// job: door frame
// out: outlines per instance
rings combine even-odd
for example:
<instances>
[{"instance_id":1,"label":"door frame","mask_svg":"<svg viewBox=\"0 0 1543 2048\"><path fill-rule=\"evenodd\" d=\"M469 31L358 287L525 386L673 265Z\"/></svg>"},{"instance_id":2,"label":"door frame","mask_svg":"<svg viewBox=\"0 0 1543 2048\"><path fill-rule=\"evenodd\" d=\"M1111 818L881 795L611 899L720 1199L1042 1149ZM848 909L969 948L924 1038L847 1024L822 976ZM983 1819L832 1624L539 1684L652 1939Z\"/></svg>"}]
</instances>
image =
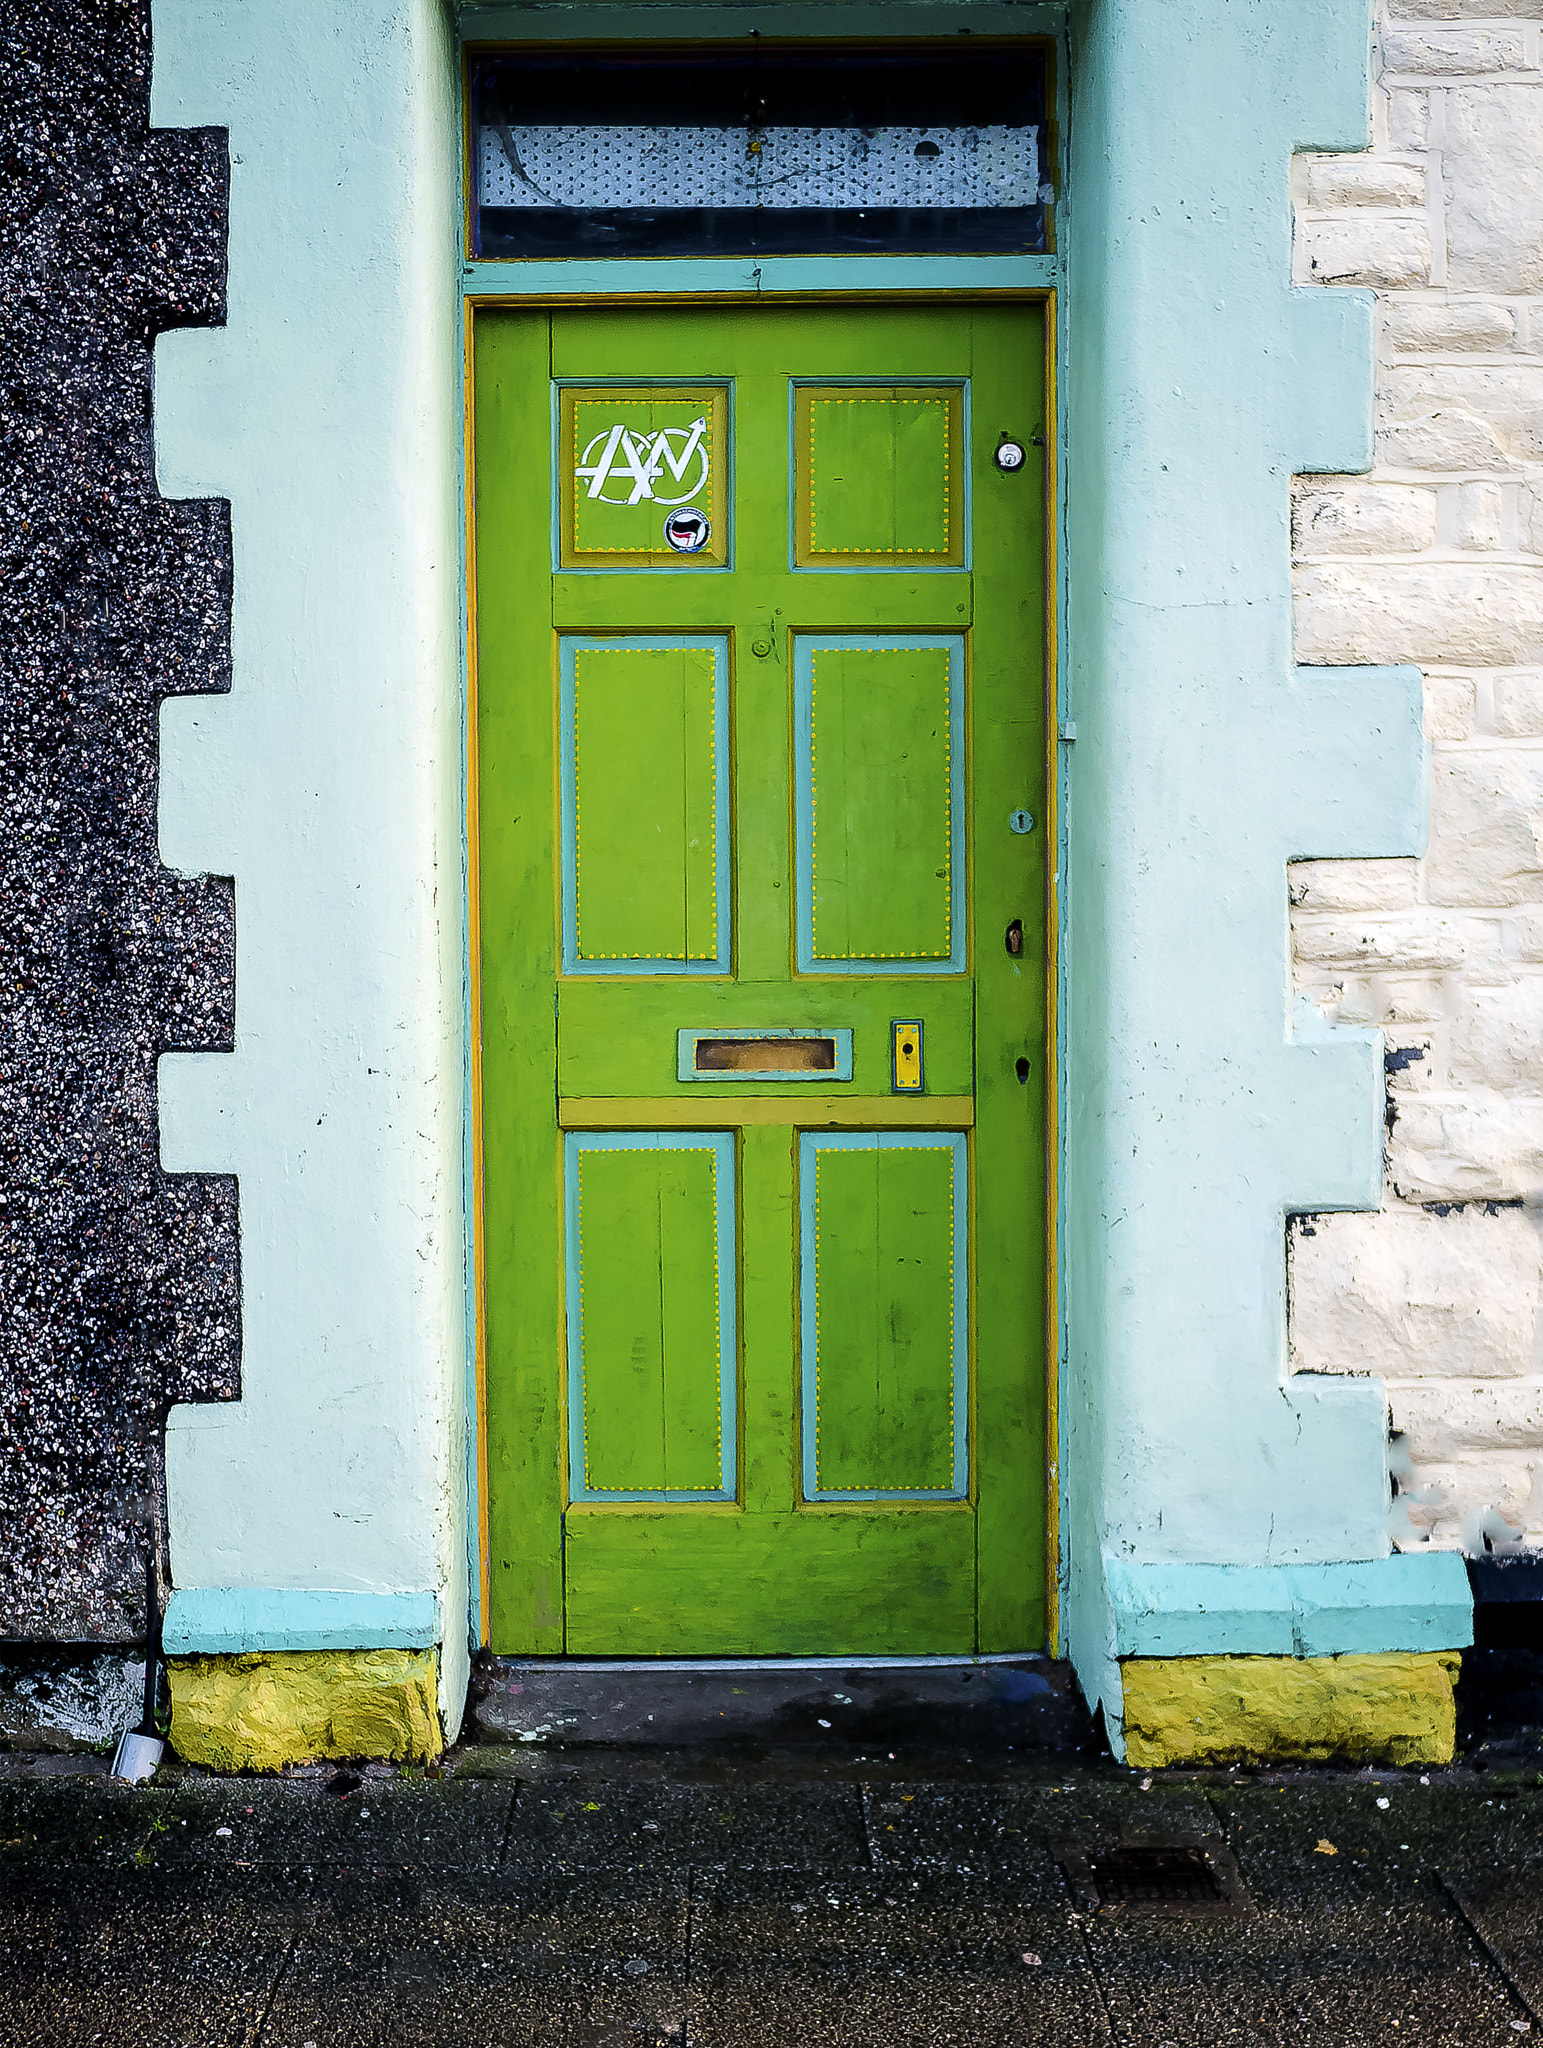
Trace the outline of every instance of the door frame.
<instances>
[{"instance_id":1,"label":"door frame","mask_svg":"<svg viewBox=\"0 0 1543 2048\"><path fill-rule=\"evenodd\" d=\"M1076 732L1066 710L1064 644L1067 604L1064 536L1067 464L1058 399L1068 360L1063 304L1069 207L1058 174L1067 120L1066 16L1060 7L941 3L909 11L903 30L879 18L886 0L857 0L826 27L808 23L806 7L775 4L755 11L756 32L788 41L905 42L971 30L1048 44L1056 112L1051 137L1057 189L1053 254L1024 256L923 255L474 261L469 255L470 106L466 70L472 49L550 41L676 43L738 40L746 34L745 10L689 2L644 26L636 9L601 5L581 9L557 0L509 14L493 7L461 16L458 65L462 198L459 223L460 299L462 761L464 929L463 1181L470 1648L486 1646L490 1569L486 1432L477 725L473 327L479 311L518 307L547 311L585 306L795 303L1038 302L1045 307L1046 462L1051 499L1046 525L1045 702L1047 820L1054 850L1046 903L1045 1219L1046 1545L1047 1653L1058 1656L1066 1567L1061 1494L1065 1470L1058 1386L1067 1353L1060 1284L1064 1253L1060 1190L1064 1163L1065 919L1067 749Z\"/></svg>"}]
</instances>

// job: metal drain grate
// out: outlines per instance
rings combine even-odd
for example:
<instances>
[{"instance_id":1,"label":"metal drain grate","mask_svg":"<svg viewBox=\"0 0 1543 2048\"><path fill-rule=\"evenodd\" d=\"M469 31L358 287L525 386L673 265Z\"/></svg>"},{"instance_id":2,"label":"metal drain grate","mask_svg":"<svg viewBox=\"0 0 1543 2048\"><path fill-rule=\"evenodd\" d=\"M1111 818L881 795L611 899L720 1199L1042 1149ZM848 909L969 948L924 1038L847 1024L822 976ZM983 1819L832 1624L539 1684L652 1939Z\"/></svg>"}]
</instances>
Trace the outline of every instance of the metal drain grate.
<instances>
[{"instance_id":1,"label":"metal drain grate","mask_svg":"<svg viewBox=\"0 0 1543 2048\"><path fill-rule=\"evenodd\" d=\"M1192 1846L1158 1847L1123 1845L1089 1858L1101 1905L1191 1904L1219 1900L1223 1894L1201 1849Z\"/></svg>"},{"instance_id":2,"label":"metal drain grate","mask_svg":"<svg viewBox=\"0 0 1543 2048\"><path fill-rule=\"evenodd\" d=\"M1104 1913L1163 1913L1203 1917L1239 1917L1253 1911L1233 1857L1219 1841L1162 1841L1144 1838L1097 1844L1063 1842L1056 1845L1056 1854L1080 1906Z\"/></svg>"}]
</instances>

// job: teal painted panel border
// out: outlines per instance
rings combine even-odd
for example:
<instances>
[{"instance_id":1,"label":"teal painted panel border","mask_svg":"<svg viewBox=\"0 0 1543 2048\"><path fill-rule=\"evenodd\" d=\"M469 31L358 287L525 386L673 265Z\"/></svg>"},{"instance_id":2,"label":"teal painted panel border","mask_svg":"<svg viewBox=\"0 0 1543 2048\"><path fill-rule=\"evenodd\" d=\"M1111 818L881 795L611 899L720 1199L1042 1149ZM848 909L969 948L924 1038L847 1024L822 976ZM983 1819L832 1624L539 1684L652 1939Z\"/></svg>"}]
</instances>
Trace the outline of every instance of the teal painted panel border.
<instances>
[{"instance_id":1,"label":"teal painted panel border","mask_svg":"<svg viewBox=\"0 0 1543 2048\"><path fill-rule=\"evenodd\" d=\"M684 1082L780 1083L819 1086L834 1082L852 1081L853 1035L851 1028L823 1029L812 1027L732 1028L728 1029L680 1029L677 1039L677 1078ZM826 1070L792 1071L781 1069L719 1071L698 1069L694 1061L698 1039L754 1041L822 1037L834 1039L834 1068Z\"/></svg>"},{"instance_id":2,"label":"teal painted panel border","mask_svg":"<svg viewBox=\"0 0 1543 2048\"><path fill-rule=\"evenodd\" d=\"M968 1155L966 1136L958 1132L899 1131L876 1133L801 1132L799 1141L801 1460L804 1498L809 1501L896 1500L954 1501L966 1498L968 1487L969 1334ZM952 1350L954 1435L952 1488L944 1490L826 1490L819 1488L817 1464L818 1392L817 1361L818 1319L816 1209L816 1164L821 1150L879 1150L883 1149L948 1150L953 1160L954 1261Z\"/></svg>"},{"instance_id":3,"label":"teal painted panel border","mask_svg":"<svg viewBox=\"0 0 1543 2048\"><path fill-rule=\"evenodd\" d=\"M1452 1551L1395 1554L1376 1560L1335 1564L1257 1567L1221 1564L1105 1565L1118 1657L1187 1657L1225 1654L1312 1657L1357 1653L1462 1649L1473 1643L1472 1598L1463 1558Z\"/></svg>"},{"instance_id":4,"label":"teal painted panel border","mask_svg":"<svg viewBox=\"0 0 1543 2048\"><path fill-rule=\"evenodd\" d=\"M836 975L959 974L965 971L967 934L967 852L965 826L964 644L962 635L845 635L799 634L794 641L795 759L795 893L797 968L801 974ZM813 665L819 651L848 649L882 651L901 648L947 651L949 657L951 934L952 950L948 960L917 961L901 959L847 960L815 958L813 934L814 816L813 773Z\"/></svg>"},{"instance_id":5,"label":"teal painted panel border","mask_svg":"<svg viewBox=\"0 0 1543 2048\"><path fill-rule=\"evenodd\" d=\"M564 1142L564 1185L569 1481L569 1497L575 1501L684 1503L734 1500L737 1492L737 1297L735 1139L734 1131L567 1132ZM590 1490L585 1480L582 1258L577 1161L584 1150L706 1150L715 1154L720 1369L721 1486L715 1490Z\"/></svg>"},{"instance_id":6,"label":"teal painted panel border","mask_svg":"<svg viewBox=\"0 0 1543 2048\"><path fill-rule=\"evenodd\" d=\"M562 953L564 974L606 976L724 975L730 972L732 957L731 849L729 795L731 781L728 643L726 637L686 635L595 638L563 635L560 639L560 758ZM579 957L577 875L578 795L575 747L576 719L575 654L587 650L707 649L714 658L714 827L716 839L715 880L718 946L714 958L688 961L627 958L610 961L585 961Z\"/></svg>"},{"instance_id":7,"label":"teal painted panel border","mask_svg":"<svg viewBox=\"0 0 1543 2048\"><path fill-rule=\"evenodd\" d=\"M163 1649L167 1655L230 1655L269 1652L434 1647L440 1640L438 1601L433 1592L397 1593L269 1588L179 1588L170 1595L163 1624Z\"/></svg>"}]
</instances>

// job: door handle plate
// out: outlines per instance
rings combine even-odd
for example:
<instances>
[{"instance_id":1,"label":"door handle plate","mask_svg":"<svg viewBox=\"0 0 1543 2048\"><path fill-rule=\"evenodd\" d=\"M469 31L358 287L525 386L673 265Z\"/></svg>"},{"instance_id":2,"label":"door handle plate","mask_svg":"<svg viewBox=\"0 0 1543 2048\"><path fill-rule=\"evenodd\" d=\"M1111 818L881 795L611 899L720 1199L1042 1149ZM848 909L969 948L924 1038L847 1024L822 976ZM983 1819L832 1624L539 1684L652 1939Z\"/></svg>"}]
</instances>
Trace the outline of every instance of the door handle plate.
<instances>
[{"instance_id":1,"label":"door handle plate","mask_svg":"<svg viewBox=\"0 0 1543 2048\"><path fill-rule=\"evenodd\" d=\"M917 1019L891 1021L892 1094L922 1094L925 1085L923 1039L923 1022Z\"/></svg>"}]
</instances>

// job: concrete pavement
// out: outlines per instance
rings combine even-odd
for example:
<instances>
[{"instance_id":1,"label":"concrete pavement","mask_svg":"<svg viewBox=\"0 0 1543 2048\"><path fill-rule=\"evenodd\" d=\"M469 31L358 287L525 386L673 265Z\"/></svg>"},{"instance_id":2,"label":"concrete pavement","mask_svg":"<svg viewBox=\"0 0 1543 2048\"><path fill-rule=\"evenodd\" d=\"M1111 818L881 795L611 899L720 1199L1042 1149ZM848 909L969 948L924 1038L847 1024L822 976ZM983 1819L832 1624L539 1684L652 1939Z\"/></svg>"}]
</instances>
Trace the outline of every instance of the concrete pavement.
<instances>
[{"instance_id":1,"label":"concrete pavement","mask_svg":"<svg viewBox=\"0 0 1543 2048\"><path fill-rule=\"evenodd\" d=\"M712 1742L678 1703L666 1742L648 1740L648 1680L587 1672L589 1719L574 1706L576 1677L502 1668L506 1715L525 1691L566 1686L569 1736L465 1745L438 1774L317 1767L276 1780L207 1778L174 1765L137 1790L109 1781L97 1756L0 1758L0 2044L161 2048L488 2048L507 2043L593 2048L906 2048L947 2044L1421 2044L1490 2048L1543 2029L1543 1773L1525 1736L1481 1730L1451 1771L1213 1772L1147 1780L1097 1756L1071 1712L1011 1748L960 1707L960 1743L939 1716L884 1721L860 1692L893 1679L831 1670L785 1680L767 1712ZM1244 1912L1117 1901L1160 1843L1182 1856L1229 1850L1248 1896ZM1066 1843L1082 1844L1117 1903L1089 1904L1057 1861ZM632 1741L602 1741L611 1708L634 1724ZM497 1717L485 1685L477 1726Z\"/></svg>"}]
</instances>

